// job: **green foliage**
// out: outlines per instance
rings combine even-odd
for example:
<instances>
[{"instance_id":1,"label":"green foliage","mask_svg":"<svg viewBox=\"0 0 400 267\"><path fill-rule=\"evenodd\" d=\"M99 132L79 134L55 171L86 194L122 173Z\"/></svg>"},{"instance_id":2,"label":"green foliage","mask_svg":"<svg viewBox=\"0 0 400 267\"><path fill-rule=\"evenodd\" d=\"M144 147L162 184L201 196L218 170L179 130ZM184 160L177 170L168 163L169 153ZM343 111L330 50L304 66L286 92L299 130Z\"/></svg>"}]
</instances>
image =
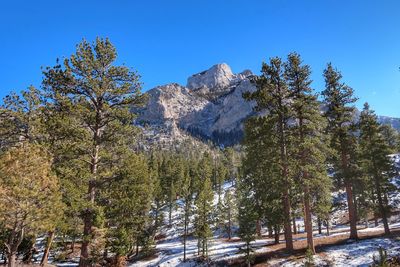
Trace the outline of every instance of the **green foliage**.
<instances>
[{"instance_id":1,"label":"green foliage","mask_svg":"<svg viewBox=\"0 0 400 267\"><path fill-rule=\"evenodd\" d=\"M44 73L43 88L47 100L46 107L46 112L49 122L48 131L57 138L54 141L54 152L56 156L57 170L63 178L73 197L64 196L71 206L77 205L73 212L79 212L84 224L84 233L81 254L81 263L87 265L93 255L90 250L91 243L95 243L95 251L100 250L105 231L97 228L106 218L99 220L106 204L100 197L105 190L105 186L118 177L118 172L134 141L137 130L131 123L136 114L131 111L133 107L143 106L146 98L140 91L141 87L137 73L124 66L115 66L117 56L116 49L108 39L97 38L95 42L91 44L84 40L78 45L75 53L56 66L45 68Z\"/></svg>"},{"instance_id":2,"label":"green foliage","mask_svg":"<svg viewBox=\"0 0 400 267\"><path fill-rule=\"evenodd\" d=\"M305 258L305 262L304 266L307 267L311 267L315 266L314 260L314 256L312 251L309 247L306 252Z\"/></svg>"},{"instance_id":3,"label":"green foliage","mask_svg":"<svg viewBox=\"0 0 400 267\"><path fill-rule=\"evenodd\" d=\"M241 239L245 242L245 247L243 250L245 254L246 263L249 265L252 260L251 252L252 252L251 244L250 243L255 240L256 232L256 223L258 216L256 208L254 204L256 200L254 193L251 188L251 182L244 177L242 177L240 181L238 190L239 192L238 215L239 229L238 234Z\"/></svg>"},{"instance_id":4,"label":"green foliage","mask_svg":"<svg viewBox=\"0 0 400 267\"><path fill-rule=\"evenodd\" d=\"M195 214L195 233L197 237L201 243L201 251L203 257L207 257L208 249L208 238L212 236L211 228L213 207L212 208L213 194L210 177L205 176L204 178L203 185L199 193L195 202L196 209ZM203 174L207 175L208 174L212 175L210 171L210 173L203 169Z\"/></svg>"},{"instance_id":5,"label":"green foliage","mask_svg":"<svg viewBox=\"0 0 400 267\"><path fill-rule=\"evenodd\" d=\"M21 146L9 149L0 156L0 224L8 233L8 238L6 244L9 260L16 252L24 237L29 234L36 234L50 230L55 228L54 224L62 214L63 210L58 179L51 171L51 160L48 154L39 145L31 145L26 143Z\"/></svg>"},{"instance_id":6,"label":"green foliage","mask_svg":"<svg viewBox=\"0 0 400 267\"><path fill-rule=\"evenodd\" d=\"M364 198L366 203L370 203L368 207L376 207L379 211L383 219L386 234L389 233L387 218L390 211L390 207L385 199L386 195L397 189L392 184L390 180L395 174L394 166L388 155L393 151L390 144L390 140L387 140L382 128L377 121L377 117L372 110L370 110L369 106L366 102L360 116L359 127L360 132L359 137L359 142L360 146L359 153L360 164L364 180Z\"/></svg>"},{"instance_id":7,"label":"green foliage","mask_svg":"<svg viewBox=\"0 0 400 267\"><path fill-rule=\"evenodd\" d=\"M351 238L357 238L357 231L356 224L357 218L356 209L354 201L356 192L353 191L359 175L359 170L357 158L357 142L355 134L354 136L355 126L353 120L355 113L355 109L354 104L357 99L353 95L353 89L342 82L342 76L340 72L332 67L330 62L324 72L325 84L325 88L322 92L325 109L324 115L327 120L327 126L326 131L330 136L329 145L331 149L329 160L334 168L334 176L336 183L339 187L345 187L346 192L350 223L350 234Z\"/></svg>"},{"instance_id":8,"label":"green foliage","mask_svg":"<svg viewBox=\"0 0 400 267\"><path fill-rule=\"evenodd\" d=\"M150 209L150 202L152 198L152 181L149 175L147 161L143 156L139 156L132 153L123 161L120 168L115 174L116 178L110 182L108 187L105 191L103 197L107 200L108 204L105 208L106 218L109 229L107 236L108 244L110 251L119 255L126 255L132 250L132 245L137 243L140 236L144 231L149 222L148 213Z\"/></svg>"},{"instance_id":9,"label":"green foliage","mask_svg":"<svg viewBox=\"0 0 400 267\"><path fill-rule=\"evenodd\" d=\"M379 246L378 253L378 259L374 254L373 257L373 264L370 266L375 267L388 267L392 265L388 262L387 254L387 252L384 248L380 247Z\"/></svg>"}]
</instances>

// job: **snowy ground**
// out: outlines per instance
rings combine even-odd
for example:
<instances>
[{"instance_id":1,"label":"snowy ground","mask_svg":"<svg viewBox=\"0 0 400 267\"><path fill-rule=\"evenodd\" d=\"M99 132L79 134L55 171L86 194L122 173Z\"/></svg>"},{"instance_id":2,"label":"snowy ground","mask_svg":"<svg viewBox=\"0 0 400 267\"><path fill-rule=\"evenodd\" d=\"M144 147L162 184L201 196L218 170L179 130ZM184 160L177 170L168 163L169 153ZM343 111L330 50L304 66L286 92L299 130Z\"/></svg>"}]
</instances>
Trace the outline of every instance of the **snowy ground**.
<instances>
[{"instance_id":1,"label":"snowy ground","mask_svg":"<svg viewBox=\"0 0 400 267\"><path fill-rule=\"evenodd\" d=\"M328 248L314 256L314 262L316 266L341 266L345 267L356 266L370 266L373 262L373 255L378 259L378 250L380 247L384 248L387 252L388 257L394 256L398 256L400 252L400 240L395 240L388 238L374 238L372 239L362 240L357 242L353 241L343 245L333 246ZM286 267L293 266L304 266L305 258L297 259L290 258L288 259L276 259L267 262L271 266L282 266Z\"/></svg>"},{"instance_id":2,"label":"snowy ground","mask_svg":"<svg viewBox=\"0 0 400 267\"><path fill-rule=\"evenodd\" d=\"M201 266L200 262L196 262L197 254L197 240L192 238L187 241L187 262L183 262L183 245L181 235L183 231L183 227L180 221L182 217L182 204L177 200L177 206L172 215L172 226L161 229L161 233L165 235L165 239L159 241L156 245L156 254L152 259L140 261L130 264L129 267L150 266ZM378 253L379 245L386 249L389 255L400 254L400 241L386 238L375 238L372 239L330 247L315 257L315 264L322 266L368 266L372 261L372 256ZM229 241L225 238L220 236L215 231L215 236L210 240L209 247L209 257L211 262L215 262L242 257L240 249L244 244L234 237L234 241ZM346 214L345 196L345 192L337 192L334 198L340 202L344 202L333 214L331 223L332 227L330 236L332 237L349 233L349 226L338 224ZM267 263L275 266L303 266L304 258L286 258L273 260ZM273 239L265 238L253 241L254 254L261 254L271 249L265 245L273 243ZM391 229L400 229L400 217L396 216L391 219ZM381 224L379 227L373 227L359 230L360 233L383 231ZM302 233L304 230L303 219L297 219L296 223L300 228ZM326 237L325 230L323 234L319 234L316 228L314 234L316 239ZM224 191L232 189L232 184L228 183L224 185ZM305 240L304 236L294 238L295 241ZM216 194L213 201L215 205L219 199ZM394 182L399 182L400 178L394 178ZM400 194L397 194L394 199L398 198ZM163 217L168 218L167 213ZM359 227L364 228L364 224ZM396 164L399 159L396 158ZM283 241L283 235L280 240ZM267 229L263 229L263 233Z\"/></svg>"}]
</instances>

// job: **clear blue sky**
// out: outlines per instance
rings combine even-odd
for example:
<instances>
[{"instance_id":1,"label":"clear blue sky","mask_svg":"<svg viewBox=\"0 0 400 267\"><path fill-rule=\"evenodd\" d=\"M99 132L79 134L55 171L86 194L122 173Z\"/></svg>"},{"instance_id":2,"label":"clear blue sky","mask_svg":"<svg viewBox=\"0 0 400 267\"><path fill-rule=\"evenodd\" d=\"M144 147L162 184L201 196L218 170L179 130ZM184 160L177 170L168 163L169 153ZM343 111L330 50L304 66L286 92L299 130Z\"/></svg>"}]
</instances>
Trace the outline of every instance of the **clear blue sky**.
<instances>
[{"instance_id":1,"label":"clear blue sky","mask_svg":"<svg viewBox=\"0 0 400 267\"><path fill-rule=\"evenodd\" d=\"M322 71L329 60L341 70L345 81L356 90L360 107L365 100L380 114L400 117L400 1L391 0L259 0L201 0L85 1L33 1L5 0L0 2L0 46L1 50L0 75L0 98L12 90L21 90L32 84L39 87L42 78L40 67L54 65L56 58L70 55L75 49L75 45L84 38L92 41L97 36L109 37L119 52L119 61L137 70L142 76L145 91L159 84L174 82L185 84L188 76L208 68L215 63L227 62L236 73L248 68L258 74L261 62L273 56L285 57L291 51L299 52L306 63L310 64L313 70L314 87L319 91L323 86Z\"/></svg>"}]
</instances>

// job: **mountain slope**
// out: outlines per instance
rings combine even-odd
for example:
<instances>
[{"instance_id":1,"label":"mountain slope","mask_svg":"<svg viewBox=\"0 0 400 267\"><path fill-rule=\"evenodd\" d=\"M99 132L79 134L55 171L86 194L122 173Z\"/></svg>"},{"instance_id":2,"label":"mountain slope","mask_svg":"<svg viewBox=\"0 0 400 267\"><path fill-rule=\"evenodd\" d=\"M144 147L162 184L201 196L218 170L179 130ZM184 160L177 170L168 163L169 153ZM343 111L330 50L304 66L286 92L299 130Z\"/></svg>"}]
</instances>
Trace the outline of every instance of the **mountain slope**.
<instances>
[{"instance_id":1,"label":"mountain slope","mask_svg":"<svg viewBox=\"0 0 400 267\"><path fill-rule=\"evenodd\" d=\"M137 110L140 114L136 122L145 128L144 135L153 142L176 143L188 139L194 136L204 140L209 140L219 145L233 145L239 143L243 136L243 121L248 117L254 114L253 109L254 103L248 102L242 98L242 94L247 91L254 91L255 87L250 80L253 75L251 71L247 70L235 75L227 64L223 63L212 66L209 70L195 74L188 78L186 87L175 83L156 87L148 91L149 101L145 108ZM380 116L378 120L382 123L389 124L400 131L400 119Z\"/></svg>"}]
</instances>

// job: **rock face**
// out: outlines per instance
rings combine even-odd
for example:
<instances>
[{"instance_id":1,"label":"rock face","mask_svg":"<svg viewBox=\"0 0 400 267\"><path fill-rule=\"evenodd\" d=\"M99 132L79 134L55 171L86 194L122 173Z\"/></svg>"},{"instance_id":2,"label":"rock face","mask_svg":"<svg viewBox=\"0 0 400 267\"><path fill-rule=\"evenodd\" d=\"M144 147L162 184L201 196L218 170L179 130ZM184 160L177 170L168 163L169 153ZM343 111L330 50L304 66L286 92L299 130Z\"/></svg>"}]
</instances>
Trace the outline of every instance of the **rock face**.
<instances>
[{"instance_id":1,"label":"rock face","mask_svg":"<svg viewBox=\"0 0 400 267\"><path fill-rule=\"evenodd\" d=\"M222 145L230 145L239 141L242 136L242 121L252 114L252 110L253 104L246 101L242 98L243 92L256 90L254 85L250 83L249 77L253 75L250 71L245 71L239 74L233 74L230 68L227 64L217 64L207 70L189 77L186 88L178 84L169 84L157 87L148 91L149 101L146 107L139 111L140 115L136 121L141 125L145 125L152 130L146 131L157 137L157 131L153 129L171 129L171 142L178 138L188 134L205 139L209 139Z\"/></svg>"},{"instance_id":2,"label":"rock face","mask_svg":"<svg viewBox=\"0 0 400 267\"><path fill-rule=\"evenodd\" d=\"M143 127L146 138L152 142L167 144L182 141L193 136L206 140L210 140L219 145L230 145L238 143L243 135L243 121L248 117L254 114L253 109L254 103L245 101L241 95L247 91L255 91L255 86L249 81L253 75L251 71L246 70L238 74L234 74L229 66L224 63L212 66L209 70L203 71L188 78L187 87L174 83L156 87L148 91L149 101L145 108L138 111L140 115L137 119L137 124ZM381 123L390 124L400 130L400 120L395 118L379 117Z\"/></svg>"},{"instance_id":3,"label":"rock face","mask_svg":"<svg viewBox=\"0 0 400 267\"><path fill-rule=\"evenodd\" d=\"M229 86L230 83L235 77L230 68L227 64L223 63L219 64L213 66L208 70L195 74L188 78L187 85L188 88L193 90L203 88L210 88L208 89L216 88L223 89Z\"/></svg>"}]
</instances>

